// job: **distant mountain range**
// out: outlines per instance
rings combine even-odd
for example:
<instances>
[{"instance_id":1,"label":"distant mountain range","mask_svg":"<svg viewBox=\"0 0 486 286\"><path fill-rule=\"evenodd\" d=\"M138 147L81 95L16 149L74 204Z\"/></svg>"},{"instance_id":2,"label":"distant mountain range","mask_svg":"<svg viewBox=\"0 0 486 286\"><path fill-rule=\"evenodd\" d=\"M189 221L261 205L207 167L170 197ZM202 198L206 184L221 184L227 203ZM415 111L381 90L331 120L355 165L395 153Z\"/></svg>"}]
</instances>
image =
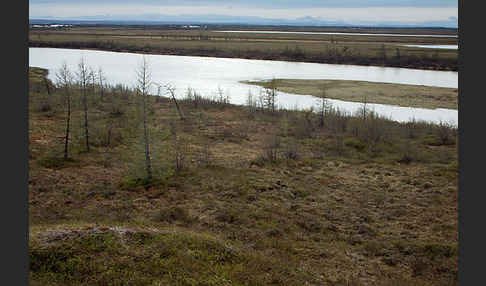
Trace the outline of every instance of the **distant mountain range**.
<instances>
[{"instance_id":1,"label":"distant mountain range","mask_svg":"<svg viewBox=\"0 0 486 286\"><path fill-rule=\"evenodd\" d=\"M45 17L41 19L29 19L30 24L47 24L51 23L64 24L100 24L123 25L136 25L179 24L194 24L198 25L205 24L247 25L274 25L297 26L304 26L363 27L385 27L408 28L426 27L431 28L457 28L457 19L453 18L445 21L434 21L410 24L406 24L399 22L372 22L350 23L339 21L327 21L319 18L311 17L304 17L290 20L286 19L275 19L246 16L203 15L182 15L178 16L154 14L148 14L144 15L118 15L114 16L106 15L78 17L77 18Z\"/></svg>"}]
</instances>

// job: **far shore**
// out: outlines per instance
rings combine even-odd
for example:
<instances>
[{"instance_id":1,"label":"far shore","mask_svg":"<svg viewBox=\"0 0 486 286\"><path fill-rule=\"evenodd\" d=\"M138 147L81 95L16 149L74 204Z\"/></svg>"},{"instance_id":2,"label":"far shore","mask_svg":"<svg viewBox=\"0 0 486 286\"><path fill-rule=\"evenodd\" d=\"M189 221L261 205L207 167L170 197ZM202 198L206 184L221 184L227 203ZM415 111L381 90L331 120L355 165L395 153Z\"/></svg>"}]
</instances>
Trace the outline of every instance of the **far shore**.
<instances>
[{"instance_id":1,"label":"far shore","mask_svg":"<svg viewBox=\"0 0 486 286\"><path fill-rule=\"evenodd\" d=\"M221 32L217 26L216 30L196 30L174 29L167 27L140 27L79 26L59 29L29 29L28 47L39 47L88 49L169 55L196 56L301 62L371 66L380 66L419 69L453 71L458 71L457 50L436 49L402 46L407 44L430 45L457 45L457 38L439 37L398 37L359 35L291 34L287 33L279 34L239 33ZM440 35L449 34L451 31L423 30L380 30L372 33L390 33L435 34ZM353 30L341 29L340 32L356 32ZM319 29L320 32L331 31Z\"/></svg>"}]
</instances>

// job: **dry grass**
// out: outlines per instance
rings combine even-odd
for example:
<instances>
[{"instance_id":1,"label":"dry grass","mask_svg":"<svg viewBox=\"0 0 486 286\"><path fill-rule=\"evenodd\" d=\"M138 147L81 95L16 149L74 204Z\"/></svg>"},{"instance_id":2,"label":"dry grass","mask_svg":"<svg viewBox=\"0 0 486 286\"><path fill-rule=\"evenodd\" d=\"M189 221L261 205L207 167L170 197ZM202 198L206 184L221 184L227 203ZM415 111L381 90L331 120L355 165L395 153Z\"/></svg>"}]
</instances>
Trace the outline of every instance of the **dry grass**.
<instances>
[{"instance_id":1,"label":"dry grass","mask_svg":"<svg viewBox=\"0 0 486 286\"><path fill-rule=\"evenodd\" d=\"M285 79L276 79L276 84L279 91L290 93L299 94L312 95L318 97L323 97L323 86L325 90L325 97L347 101L362 102L366 98L367 103L372 103L425 108L439 108L458 109L458 90L453 88L446 88L386 83L378 83L359 81L329 80L307 80ZM267 82L259 82L243 81L245 83L267 87Z\"/></svg>"},{"instance_id":2,"label":"dry grass","mask_svg":"<svg viewBox=\"0 0 486 286\"><path fill-rule=\"evenodd\" d=\"M284 129L282 123L286 116L300 118L300 112L253 113L251 118L244 107L228 105L223 108L215 104L196 108L189 102L181 102L186 120L179 120L177 111L167 98L155 101L152 125L155 134L169 134L169 127L188 145L185 168L177 173L166 173L150 184L141 184L134 179L132 161L144 154L137 151L138 141L122 138L119 144L111 147L93 146L91 153L73 151L73 160L58 166L45 166L42 160L54 157L60 142L56 139L62 132L63 113L59 111L48 118L44 112L32 110L29 114L29 149L30 273L32 285L159 285L457 285L458 216L457 211L457 150L454 144L428 144L431 138L440 143L439 136L431 126L417 124L415 138L400 135L405 125L388 123L397 133L387 141L379 141L380 152L372 155L348 139L360 140L349 132L337 133L345 139L342 152L337 153L334 148L335 133L325 127L316 129L308 136L299 137L291 123ZM264 150L266 134L276 134L281 138L280 153L290 144L298 146L298 159L280 157L274 162L259 159ZM174 167L172 143L161 138L154 140L154 156L164 171ZM410 164L400 164L402 142L409 142L416 154ZM209 166L197 164L206 143L211 154ZM103 124L103 104L92 113L99 114L90 122L94 125ZM247 136L237 136L242 124L250 124ZM30 93L30 100L34 102L38 94ZM324 155L315 157L316 148Z\"/></svg>"},{"instance_id":3,"label":"dry grass","mask_svg":"<svg viewBox=\"0 0 486 286\"><path fill-rule=\"evenodd\" d=\"M277 34L223 33L208 31L169 30L157 28L147 29L131 28L125 27L116 29L105 27L76 27L66 30L49 31L33 29L29 30L29 42L31 46L46 46L72 48L88 48L118 51L147 52L147 53L242 58L297 61L327 63L340 63L370 65L381 65L446 70L457 70L457 50L447 50L405 47L400 44L457 44L457 38L424 38L329 35ZM383 46L387 57L386 63L382 59ZM397 54L399 48L400 59L396 58ZM427 33L435 33L432 31L421 31Z\"/></svg>"}]
</instances>

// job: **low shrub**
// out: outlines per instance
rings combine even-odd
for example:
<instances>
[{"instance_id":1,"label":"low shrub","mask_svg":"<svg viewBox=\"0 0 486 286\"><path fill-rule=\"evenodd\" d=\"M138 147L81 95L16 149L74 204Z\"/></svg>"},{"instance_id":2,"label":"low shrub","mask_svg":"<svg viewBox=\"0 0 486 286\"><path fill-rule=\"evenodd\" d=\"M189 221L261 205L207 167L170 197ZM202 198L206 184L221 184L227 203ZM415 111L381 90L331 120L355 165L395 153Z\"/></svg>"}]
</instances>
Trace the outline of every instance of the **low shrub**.
<instances>
[{"instance_id":1,"label":"low shrub","mask_svg":"<svg viewBox=\"0 0 486 286\"><path fill-rule=\"evenodd\" d=\"M240 215L237 211L233 209L223 208L224 209L220 209L216 212L215 219L220 222L223 222L231 224L241 222L242 219Z\"/></svg>"},{"instance_id":2,"label":"low shrub","mask_svg":"<svg viewBox=\"0 0 486 286\"><path fill-rule=\"evenodd\" d=\"M75 160L70 158L66 159L63 158L63 157L47 156L38 160L38 162L42 167L47 168L54 169L58 169L62 168L69 162L75 162Z\"/></svg>"},{"instance_id":3,"label":"low shrub","mask_svg":"<svg viewBox=\"0 0 486 286\"><path fill-rule=\"evenodd\" d=\"M353 138L345 138L344 141L344 145L354 148L359 151L363 151L366 147L366 143L361 141L361 140Z\"/></svg>"},{"instance_id":4,"label":"low shrub","mask_svg":"<svg viewBox=\"0 0 486 286\"><path fill-rule=\"evenodd\" d=\"M288 142L285 147L283 153L284 158L288 160L298 160L300 157L300 152L298 143L294 140L292 140Z\"/></svg>"},{"instance_id":5,"label":"low shrub","mask_svg":"<svg viewBox=\"0 0 486 286\"><path fill-rule=\"evenodd\" d=\"M184 208L177 206L172 206L170 207L161 209L157 211L153 218L153 220L160 222L164 222L171 223L177 221L181 222L185 224L189 224L193 222L195 218L189 215L188 211Z\"/></svg>"},{"instance_id":6,"label":"low shrub","mask_svg":"<svg viewBox=\"0 0 486 286\"><path fill-rule=\"evenodd\" d=\"M454 139L456 131L454 127L450 124L442 122L440 122L436 127L436 133L438 138L441 145L451 145L455 144L455 139Z\"/></svg>"},{"instance_id":7,"label":"low shrub","mask_svg":"<svg viewBox=\"0 0 486 286\"><path fill-rule=\"evenodd\" d=\"M148 180L147 178L128 178L119 184L120 189L131 191L135 191L143 189L148 189L153 186L166 184L166 182L160 179L156 178L152 178L152 180Z\"/></svg>"},{"instance_id":8,"label":"low shrub","mask_svg":"<svg viewBox=\"0 0 486 286\"><path fill-rule=\"evenodd\" d=\"M271 162L275 162L278 160L278 156L279 150L281 146L280 137L276 135L269 135L264 138L263 143L263 152L262 157L266 160L267 160Z\"/></svg>"},{"instance_id":9,"label":"low shrub","mask_svg":"<svg viewBox=\"0 0 486 286\"><path fill-rule=\"evenodd\" d=\"M366 242L364 245L364 250L367 256L372 257L379 256L383 256L385 253L385 245L378 241L373 240Z\"/></svg>"}]
</instances>

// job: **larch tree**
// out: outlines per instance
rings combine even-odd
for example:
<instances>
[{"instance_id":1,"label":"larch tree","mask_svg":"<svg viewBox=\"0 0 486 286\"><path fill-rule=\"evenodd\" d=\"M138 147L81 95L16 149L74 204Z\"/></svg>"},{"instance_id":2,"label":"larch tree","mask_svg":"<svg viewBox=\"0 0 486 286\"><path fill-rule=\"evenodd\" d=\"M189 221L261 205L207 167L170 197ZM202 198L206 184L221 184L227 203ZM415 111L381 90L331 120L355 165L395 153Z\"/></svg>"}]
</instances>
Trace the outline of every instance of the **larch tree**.
<instances>
[{"instance_id":1,"label":"larch tree","mask_svg":"<svg viewBox=\"0 0 486 286\"><path fill-rule=\"evenodd\" d=\"M86 147L87 152L91 151L90 150L89 138L88 109L88 96L90 80L92 77L91 73L83 58L82 57L78 65L78 70L76 74L77 75L78 83L81 89L84 114L84 128Z\"/></svg>"},{"instance_id":2,"label":"larch tree","mask_svg":"<svg viewBox=\"0 0 486 286\"><path fill-rule=\"evenodd\" d=\"M328 105L327 98L327 86L324 84L320 86L321 96L320 100L319 113L319 125L321 128L324 127L325 123L325 116L327 109Z\"/></svg>"},{"instance_id":3,"label":"larch tree","mask_svg":"<svg viewBox=\"0 0 486 286\"><path fill-rule=\"evenodd\" d=\"M103 71L101 67L99 67L98 72L98 76L100 92L100 100L103 100L104 96L104 90L106 78Z\"/></svg>"},{"instance_id":4,"label":"larch tree","mask_svg":"<svg viewBox=\"0 0 486 286\"><path fill-rule=\"evenodd\" d=\"M137 92L139 95L142 102L142 110L143 132L143 136L145 159L145 167L148 181L152 180L152 168L150 148L149 134L147 118L149 101L149 90L151 83L151 78L148 61L144 56L142 62L137 71Z\"/></svg>"},{"instance_id":5,"label":"larch tree","mask_svg":"<svg viewBox=\"0 0 486 286\"><path fill-rule=\"evenodd\" d=\"M67 66L66 62L64 62L59 70L56 75L57 79L57 83L59 87L62 91L65 97L66 107L66 126L64 142L64 158L66 161L69 157L69 152L68 148L69 144L70 129L71 111L71 94L72 76Z\"/></svg>"},{"instance_id":6,"label":"larch tree","mask_svg":"<svg viewBox=\"0 0 486 286\"><path fill-rule=\"evenodd\" d=\"M276 109L277 86L277 81L275 78L270 81L268 86L265 90L264 98L263 99L265 107L272 113L275 113Z\"/></svg>"},{"instance_id":7,"label":"larch tree","mask_svg":"<svg viewBox=\"0 0 486 286\"><path fill-rule=\"evenodd\" d=\"M171 97L174 102L178 112L181 120L183 120L185 119L181 109L179 105L175 96L175 87L169 84L165 85L165 86L167 90L171 96Z\"/></svg>"}]
</instances>

